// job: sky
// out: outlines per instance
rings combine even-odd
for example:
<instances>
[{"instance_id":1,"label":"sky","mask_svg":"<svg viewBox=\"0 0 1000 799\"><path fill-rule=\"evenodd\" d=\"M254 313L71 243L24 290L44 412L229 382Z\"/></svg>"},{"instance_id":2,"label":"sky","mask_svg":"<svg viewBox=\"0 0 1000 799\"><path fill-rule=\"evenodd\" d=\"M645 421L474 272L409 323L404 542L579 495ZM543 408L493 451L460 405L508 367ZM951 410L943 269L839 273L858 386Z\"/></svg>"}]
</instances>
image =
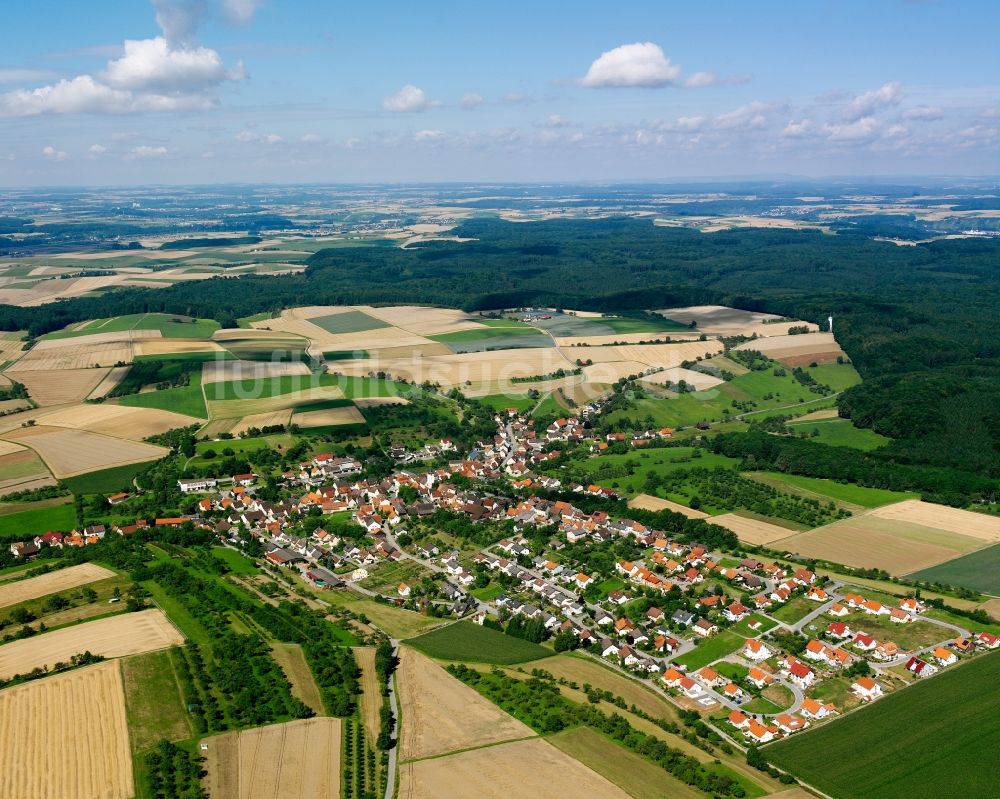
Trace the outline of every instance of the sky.
<instances>
[{"instance_id":1,"label":"sky","mask_svg":"<svg viewBox=\"0 0 1000 799\"><path fill-rule=\"evenodd\" d=\"M0 17L0 186L35 186L333 182L492 181L522 182L663 181L708 177L1000 175L1000 4L994 0L823 0L595 2L332 2L324 0L43 0L5 5Z\"/></svg>"}]
</instances>

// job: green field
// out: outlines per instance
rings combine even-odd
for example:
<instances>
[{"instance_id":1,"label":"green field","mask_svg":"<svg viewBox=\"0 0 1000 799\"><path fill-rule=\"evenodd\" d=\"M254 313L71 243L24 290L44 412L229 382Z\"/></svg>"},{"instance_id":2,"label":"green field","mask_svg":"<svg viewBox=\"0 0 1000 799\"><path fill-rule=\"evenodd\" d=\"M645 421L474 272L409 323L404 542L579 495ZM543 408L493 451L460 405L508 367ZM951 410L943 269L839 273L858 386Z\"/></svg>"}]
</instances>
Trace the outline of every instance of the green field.
<instances>
[{"instance_id":1,"label":"green field","mask_svg":"<svg viewBox=\"0 0 1000 799\"><path fill-rule=\"evenodd\" d=\"M213 547L211 551L213 556L225 563L233 573L240 575L253 575L258 574L260 570L257 567L251 560L242 554L228 547Z\"/></svg>"},{"instance_id":2,"label":"green field","mask_svg":"<svg viewBox=\"0 0 1000 799\"><path fill-rule=\"evenodd\" d=\"M496 410L501 411L511 408L515 408L520 412L524 412L529 410L537 404L537 400L531 398L525 395L516 395L496 394L476 398L476 401L480 402Z\"/></svg>"},{"instance_id":3,"label":"green field","mask_svg":"<svg viewBox=\"0 0 1000 799\"><path fill-rule=\"evenodd\" d=\"M266 399L318 386L320 382L317 375L284 375L277 377L224 381L205 384L205 396L210 401L240 400L249 399Z\"/></svg>"},{"instance_id":4,"label":"green field","mask_svg":"<svg viewBox=\"0 0 1000 799\"><path fill-rule=\"evenodd\" d=\"M538 330L527 326L507 327L494 326L485 328L472 329L436 335L428 336L431 340L446 344L453 352L458 353L510 349L552 347L554 343L550 336L546 335Z\"/></svg>"},{"instance_id":5,"label":"green field","mask_svg":"<svg viewBox=\"0 0 1000 799\"><path fill-rule=\"evenodd\" d=\"M746 639L727 629L705 639L699 639L699 643L694 649L675 659L675 663L687 666L689 670L696 670L740 649L744 646Z\"/></svg>"},{"instance_id":6,"label":"green field","mask_svg":"<svg viewBox=\"0 0 1000 799\"><path fill-rule=\"evenodd\" d=\"M430 657L447 660L456 660L504 665L535 660L553 655L553 651L535 644L509 636L499 631L466 621L460 621L408 640L407 643Z\"/></svg>"},{"instance_id":7,"label":"green field","mask_svg":"<svg viewBox=\"0 0 1000 799\"><path fill-rule=\"evenodd\" d=\"M846 419L830 419L813 421L795 422L789 422L789 429L797 434L806 433L814 441L832 446L848 447L865 451L877 449L891 442L892 440L869 429L855 427L851 421ZM819 434L814 436L813 431Z\"/></svg>"},{"instance_id":8,"label":"green field","mask_svg":"<svg viewBox=\"0 0 1000 799\"><path fill-rule=\"evenodd\" d=\"M133 330L159 330L164 338L182 338L209 339L220 326L218 322L210 319L200 319L178 315L155 313L141 313L89 321L77 330L63 330L48 334L41 338L54 339L70 338L101 333L118 332Z\"/></svg>"},{"instance_id":9,"label":"green field","mask_svg":"<svg viewBox=\"0 0 1000 799\"><path fill-rule=\"evenodd\" d=\"M996 795L996 772L988 764L994 761L1000 745L1000 694L995 687L1000 675L1000 651L986 655L893 694L842 719L767 747L763 751L770 761L837 799L909 799L914 796L939 797L984 797Z\"/></svg>"},{"instance_id":10,"label":"green field","mask_svg":"<svg viewBox=\"0 0 1000 799\"><path fill-rule=\"evenodd\" d=\"M192 373L189 377L188 385L143 393L125 395L119 398L119 404L131 407L139 407L156 408L183 414L207 420L208 415L202 390L200 373Z\"/></svg>"},{"instance_id":11,"label":"green field","mask_svg":"<svg viewBox=\"0 0 1000 799\"><path fill-rule=\"evenodd\" d=\"M309 322L332 334L354 333L391 327L389 323L357 310L352 310L308 319Z\"/></svg>"},{"instance_id":12,"label":"green field","mask_svg":"<svg viewBox=\"0 0 1000 799\"><path fill-rule=\"evenodd\" d=\"M962 587L1000 597L1000 543L907 576L914 579Z\"/></svg>"},{"instance_id":13,"label":"green field","mask_svg":"<svg viewBox=\"0 0 1000 799\"><path fill-rule=\"evenodd\" d=\"M133 478L149 466L149 462L134 464L129 464L88 473L62 480L74 494L84 494L115 493L122 490L135 491L132 482Z\"/></svg>"},{"instance_id":14,"label":"green field","mask_svg":"<svg viewBox=\"0 0 1000 799\"><path fill-rule=\"evenodd\" d=\"M919 498L919 494L898 492L883 489L869 488L848 483L839 483L835 481L774 472L745 472L744 476L773 487L779 491L809 499L814 499L825 502L829 500L862 509L873 508L913 498Z\"/></svg>"},{"instance_id":15,"label":"green field","mask_svg":"<svg viewBox=\"0 0 1000 799\"><path fill-rule=\"evenodd\" d=\"M626 334L635 333L656 333L686 331L691 330L688 326L663 317L655 319L620 317L603 317L592 321L610 327L614 333Z\"/></svg>"},{"instance_id":16,"label":"green field","mask_svg":"<svg viewBox=\"0 0 1000 799\"><path fill-rule=\"evenodd\" d=\"M41 507L0 516L0 537L21 540L25 540L48 531L53 530L66 532L72 530L76 525L77 520L74 506L70 504Z\"/></svg>"},{"instance_id":17,"label":"green field","mask_svg":"<svg viewBox=\"0 0 1000 799\"><path fill-rule=\"evenodd\" d=\"M491 325L486 328L475 328L447 333L427 336L432 340L447 344L456 343L484 341L503 336L515 337L520 336L540 336L539 330L523 324L512 323L509 327L505 325ZM491 320L498 322L502 320Z\"/></svg>"},{"instance_id":18,"label":"green field","mask_svg":"<svg viewBox=\"0 0 1000 799\"><path fill-rule=\"evenodd\" d=\"M335 350L333 351L324 351L323 356L324 360L329 360L333 361L342 360L367 359L371 356L367 350Z\"/></svg>"},{"instance_id":19,"label":"green field","mask_svg":"<svg viewBox=\"0 0 1000 799\"><path fill-rule=\"evenodd\" d=\"M407 384L376 377L354 377L342 375L325 375L321 379L321 385L333 385L339 387L347 399L360 399L376 397L408 396L415 388Z\"/></svg>"},{"instance_id":20,"label":"green field","mask_svg":"<svg viewBox=\"0 0 1000 799\"><path fill-rule=\"evenodd\" d=\"M785 603L769 613L771 616L776 619L787 624L793 624L797 622L819 607L819 603L807 599L803 596L795 596Z\"/></svg>"},{"instance_id":21,"label":"green field","mask_svg":"<svg viewBox=\"0 0 1000 799\"><path fill-rule=\"evenodd\" d=\"M173 653L169 649L124 659L121 664L130 742L135 753L152 747L159 739L180 740L188 737L191 733L188 717L182 701L173 664Z\"/></svg>"}]
</instances>

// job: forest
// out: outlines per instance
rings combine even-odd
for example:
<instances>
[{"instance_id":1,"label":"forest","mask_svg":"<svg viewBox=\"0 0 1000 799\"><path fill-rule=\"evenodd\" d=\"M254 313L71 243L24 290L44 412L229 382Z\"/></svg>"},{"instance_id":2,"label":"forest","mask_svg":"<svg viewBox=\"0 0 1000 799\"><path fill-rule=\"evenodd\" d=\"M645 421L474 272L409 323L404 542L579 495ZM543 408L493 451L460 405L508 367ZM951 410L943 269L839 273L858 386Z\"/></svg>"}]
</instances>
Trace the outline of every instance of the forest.
<instances>
[{"instance_id":1,"label":"forest","mask_svg":"<svg viewBox=\"0 0 1000 799\"><path fill-rule=\"evenodd\" d=\"M379 247L321 250L309 258L307 271L294 275L223 277L159 289L123 289L98 297L82 297L35 308L0 306L0 330L26 330L36 336L82 320L151 310L210 317L231 328L239 317L301 304L428 303L475 310L541 304L601 311L622 311L694 304L724 304L821 322L833 314L838 339L865 381L841 396L840 413L895 440L883 453L898 463L939 465L961 474L1000 475L1000 339L993 326L1000 313L1000 286L996 272L1000 242L986 239L943 240L906 248L860 236L828 235L813 231L743 229L704 234L696 231L652 226L647 220L611 219L596 221L560 220L517 225L489 218L466 221L452 232L468 242L432 242L406 249Z\"/></svg>"}]
</instances>

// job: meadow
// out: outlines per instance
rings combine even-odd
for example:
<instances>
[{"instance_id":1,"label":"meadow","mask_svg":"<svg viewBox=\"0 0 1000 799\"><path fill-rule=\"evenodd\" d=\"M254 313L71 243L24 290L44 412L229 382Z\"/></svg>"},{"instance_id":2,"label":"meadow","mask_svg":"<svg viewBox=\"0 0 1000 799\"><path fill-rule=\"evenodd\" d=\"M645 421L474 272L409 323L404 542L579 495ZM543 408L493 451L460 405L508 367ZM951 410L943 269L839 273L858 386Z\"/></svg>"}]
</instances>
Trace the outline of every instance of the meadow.
<instances>
[{"instance_id":1,"label":"meadow","mask_svg":"<svg viewBox=\"0 0 1000 799\"><path fill-rule=\"evenodd\" d=\"M892 440L869 429L855 427L851 421L846 419L821 420L797 422L793 421L788 423L789 430L797 434L807 434L815 441L832 446L838 446L849 447L865 451L875 450L891 442Z\"/></svg>"},{"instance_id":2,"label":"meadow","mask_svg":"<svg viewBox=\"0 0 1000 799\"><path fill-rule=\"evenodd\" d=\"M188 385L141 393L124 395L118 399L119 404L131 407L140 407L155 408L176 412L207 420L208 416L199 373L195 372L188 375Z\"/></svg>"},{"instance_id":3,"label":"meadow","mask_svg":"<svg viewBox=\"0 0 1000 799\"><path fill-rule=\"evenodd\" d=\"M76 524L76 511L68 497L64 504L34 508L13 513L0 515L0 537L25 539L52 530L71 530Z\"/></svg>"},{"instance_id":4,"label":"meadow","mask_svg":"<svg viewBox=\"0 0 1000 799\"><path fill-rule=\"evenodd\" d=\"M995 772L987 766L1000 746L1000 726L995 722L1000 710L1000 694L994 688L1000 673L1000 653L988 654L894 694L833 723L764 748L766 758L824 792L842 799L907 799L915 795L977 797L995 795Z\"/></svg>"},{"instance_id":5,"label":"meadow","mask_svg":"<svg viewBox=\"0 0 1000 799\"><path fill-rule=\"evenodd\" d=\"M676 664L687 666L689 671L696 670L740 649L744 644L746 639L739 635L727 629L705 639L699 639L699 644L695 648L674 660Z\"/></svg>"},{"instance_id":6,"label":"meadow","mask_svg":"<svg viewBox=\"0 0 1000 799\"><path fill-rule=\"evenodd\" d=\"M512 637L491 628L479 626L467 621L460 621L408 640L407 643L430 657L445 660L461 660L505 665L543 658L552 655L552 651L536 644Z\"/></svg>"},{"instance_id":7,"label":"meadow","mask_svg":"<svg viewBox=\"0 0 1000 799\"><path fill-rule=\"evenodd\" d=\"M745 476L789 494L822 501L833 501L853 509L873 508L917 497L916 493L908 493L865 487L850 483L840 483L836 481L775 472L744 472Z\"/></svg>"}]
</instances>

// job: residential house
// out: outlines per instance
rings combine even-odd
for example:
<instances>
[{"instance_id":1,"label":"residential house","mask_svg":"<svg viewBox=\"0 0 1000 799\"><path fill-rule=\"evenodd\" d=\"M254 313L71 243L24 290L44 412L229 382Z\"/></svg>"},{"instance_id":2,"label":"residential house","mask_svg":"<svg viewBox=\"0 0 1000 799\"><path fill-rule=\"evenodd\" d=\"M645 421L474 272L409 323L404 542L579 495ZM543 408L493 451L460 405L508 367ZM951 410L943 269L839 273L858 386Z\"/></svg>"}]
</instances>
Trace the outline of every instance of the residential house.
<instances>
[{"instance_id":1,"label":"residential house","mask_svg":"<svg viewBox=\"0 0 1000 799\"><path fill-rule=\"evenodd\" d=\"M741 654L749 660L754 661L762 661L767 659L773 655L772 650L759 640L749 638L746 642Z\"/></svg>"},{"instance_id":2,"label":"residential house","mask_svg":"<svg viewBox=\"0 0 1000 799\"><path fill-rule=\"evenodd\" d=\"M931 676L938 671L937 667L918 657L914 656L909 659L905 666L906 670L918 677L923 678Z\"/></svg>"},{"instance_id":3,"label":"residential house","mask_svg":"<svg viewBox=\"0 0 1000 799\"><path fill-rule=\"evenodd\" d=\"M868 677L858 677L851 686L852 691L863 701L872 701L881 697L884 693L881 685L874 680Z\"/></svg>"},{"instance_id":4,"label":"residential house","mask_svg":"<svg viewBox=\"0 0 1000 799\"><path fill-rule=\"evenodd\" d=\"M707 637L718 632L718 626L704 618L700 618L692 625L691 629L698 635L703 637Z\"/></svg>"},{"instance_id":5,"label":"residential house","mask_svg":"<svg viewBox=\"0 0 1000 799\"><path fill-rule=\"evenodd\" d=\"M807 718L818 720L828 717L837 712L836 707L832 704L826 703L822 703L815 699L809 698L805 698L801 704L799 710L802 715Z\"/></svg>"}]
</instances>

